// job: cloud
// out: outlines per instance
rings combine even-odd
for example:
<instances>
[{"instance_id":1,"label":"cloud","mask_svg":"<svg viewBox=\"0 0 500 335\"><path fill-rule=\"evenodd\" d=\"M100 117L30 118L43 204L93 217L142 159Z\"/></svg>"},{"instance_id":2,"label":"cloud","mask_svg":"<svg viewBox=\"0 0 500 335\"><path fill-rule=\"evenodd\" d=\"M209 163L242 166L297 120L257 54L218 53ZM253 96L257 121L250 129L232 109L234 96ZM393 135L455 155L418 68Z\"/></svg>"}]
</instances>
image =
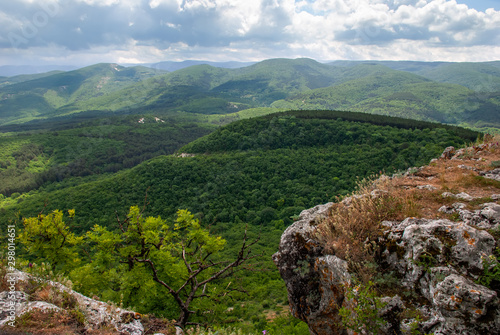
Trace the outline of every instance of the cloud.
<instances>
[{"instance_id":1,"label":"cloud","mask_svg":"<svg viewBox=\"0 0 500 335\"><path fill-rule=\"evenodd\" d=\"M314 1L274 0L22 0L18 1L3 1L0 5L0 54L4 55L0 60L5 62L12 53L28 56L45 50L42 56L52 60L56 51L63 57L89 59L100 56L105 58L126 59L163 60L168 58L185 59L193 57L227 60L255 60L259 58L306 56L321 59L373 57L387 59L395 56L438 60L442 57L453 57L453 52L462 52L472 61L477 57L498 59L500 11L489 10L482 12L457 4L455 0L318 0ZM483 54L475 55L476 50L490 50Z\"/></svg>"}]
</instances>

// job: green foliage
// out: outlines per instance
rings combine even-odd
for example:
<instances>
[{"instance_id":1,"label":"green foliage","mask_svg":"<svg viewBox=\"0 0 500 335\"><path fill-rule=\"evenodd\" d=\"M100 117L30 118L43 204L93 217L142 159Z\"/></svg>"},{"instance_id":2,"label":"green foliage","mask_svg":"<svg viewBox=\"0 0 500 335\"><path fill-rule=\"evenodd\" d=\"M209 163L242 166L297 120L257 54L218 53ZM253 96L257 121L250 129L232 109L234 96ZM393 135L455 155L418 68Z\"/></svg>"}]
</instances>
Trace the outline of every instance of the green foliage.
<instances>
[{"instance_id":1,"label":"green foliage","mask_svg":"<svg viewBox=\"0 0 500 335\"><path fill-rule=\"evenodd\" d=\"M406 65L396 66L392 63L370 64L357 64L353 66L339 66L319 63L310 59L271 59L240 69L225 69L204 65L193 66L166 74L142 67L124 68L115 64L100 64L73 71L13 80L11 85L3 84L0 103L0 124L18 123L58 116L64 116L91 110L95 111L128 113L178 111L206 114L225 114L248 108L272 106L289 109L340 109L474 126L480 128L499 127L496 112L500 103L497 90L500 80L492 64L452 64L449 68L426 64L432 70L425 74L435 82L415 74L423 72Z\"/></svg>"},{"instance_id":2,"label":"green foliage","mask_svg":"<svg viewBox=\"0 0 500 335\"><path fill-rule=\"evenodd\" d=\"M80 261L76 248L81 243L83 238L75 236L75 234L70 232L68 227L64 221L62 211L56 210L47 215L41 214L37 217L28 218L23 220L24 228L23 232L19 236L20 240L26 248L29 254L36 256L38 260L50 262L52 269L63 272L67 272L78 265ZM69 210L70 219L74 216L75 210Z\"/></svg>"},{"instance_id":3,"label":"green foliage","mask_svg":"<svg viewBox=\"0 0 500 335\"><path fill-rule=\"evenodd\" d=\"M164 122L157 122L153 116L146 115L144 124L138 124L139 116L130 117L118 117L88 121L72 129L62 129L55 131L35 133L22 133L15 136L0 137L0 146L2 150L0 156L0 193L8 196L15 192L26 192L54 182L58 182L75 177L85 177L115 172L132 167L144 161L160 155L171 154L181 146L210 132L214 127L204 123L195 124L178 119L165 118Z\"/></svg>"},{"instance_id":4,"label":"green foliage","mask_svg":"<svg viewBox=\"0 0 500 335\"><path fill-rule=\"evenodd\" d=\"M379 311L386 305L380 299L373 288L374 283L370 282L365 286L359 285L346 286L346 296L347 306L344 306L339 309L339 314L342 318L342 322L345 327L357 333L362 333L367 332L371 334L379 334L382 328L387 323L378 315Z\"/></svg>"},{"instance_id":5,"label":"green foliage","mask_svg":"<svg viewBox=\"0 0 500 335\"><path fill-rule=\"evenodd\" d=\"M432 82L422 77L401 71L397 71L378 65L358 65L345 71L363 70L362 74L353 75L351 79L329 87L320 88L304 92L283 100L274 102L271 106L279 108L315 110L319 109L342 110L394 116L407 118L456 124L468 123L477 127L499 127L498 121L495 117L499 102L495 97L495 93L478 95L473 91L462 86ZM368 70L371 66L372 70Z\"/></svg>"},{"instance_id":6,"label":"green foliage","mask_svg":"<svg viewBox=\"0 0 500 335\"><path fill-rule=\"evenodd\" d=\"M485 286L489 288L496 289L496 290L500 289L500 263L499 259L500 255L500 248L496 248L495 253L491 255L482 257L483 267L483 272L480 276L477 281L480 284Z\"/></svg>"},{"instance_id":7,"label":"green foliage","mask_svg":"<svg viewBox=\"0 0 500 335\"><path fill-rule=\"evenodd\" d=\"M274 319L267 324L266 331L265 335L305 335L309 334L309 329L306 323L302 322L295 318L290 315L285 316L281 316Z\"/></svg>"},{"instance_id":8,"label":"green foliage","mask_svg":"<svg viewBox=\"0 0 500 335\"><path fill-rule=\"evenodd\" d=\"M9 122L14 122L18 123L25 122L41 117L67 114L69 105L72 112L93 109L91 108L78 108L88 100L97 99L103 95L107 95L120 90L134 83L162 73L156 70L143 67L124 68L115 64L99 64L72 71L55 73L47 76L39 76L31 80L23 81L2 87L0 106L0 124L5 124ZM130 105L130 98L127 99Z\"/></svg>"},{"instance_id":9,"label":"green foliage","mask_svg":"<svg viewBox=\"0 0 500 335\"><path fill-rule=\"evenodd\" d=\"M220 260L220 254L227 242L223 238L210 234L188 210L179 210L173 225L158 217L145 217L137 206L132 206L126 219L120 222L117 231L111 231L96 224L86 235L90 246L89 256L91 263L73 271L71 277L79 289L84 292L97 291L116 301L118 297L111 292L120 292L121 305L134 306L142 310L156 308L156 313L170 307L169 314L178 310L177 324L184 327L192 313L203 320L207 306L202 300L216 301L227 295L231 282L225 288L213 285L222 279L235 272L237 268L249 259L249 248L252 244L244 240L235 261ZM222 312L219 304L212 304L209 315ZM168 302L177 304L177 308L172 309ZM165 295L170 295L170 299L164 299ZM89 277L97 278L89 281ZM198 314L195 309L201 309Z\"/></svg>"}]
</instances>

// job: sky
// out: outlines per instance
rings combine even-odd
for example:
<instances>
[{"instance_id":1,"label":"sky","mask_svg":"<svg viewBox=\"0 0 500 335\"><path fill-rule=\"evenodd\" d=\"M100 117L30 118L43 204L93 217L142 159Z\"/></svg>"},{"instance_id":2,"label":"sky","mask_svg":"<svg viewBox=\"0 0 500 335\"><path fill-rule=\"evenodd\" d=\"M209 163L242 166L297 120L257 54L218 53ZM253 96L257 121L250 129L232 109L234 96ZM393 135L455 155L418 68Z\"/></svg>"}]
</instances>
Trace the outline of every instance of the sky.
<instances>
[{"instance_id":1,"label":"sky","mask_svg":"<svg viewBox=\"0 0 500 335\"><path fill-rule=\"evenodd\" d=\"M500 60L500 0L250 0L11 0L0 2L0 65L87 65L104 62L123 63L151 63L163 61L201 60L218 61L258 61L271 58L292 58L307 57L321 61L342 60L407 60L430 61L483 61Z\"/></svg>"}]
</instances>

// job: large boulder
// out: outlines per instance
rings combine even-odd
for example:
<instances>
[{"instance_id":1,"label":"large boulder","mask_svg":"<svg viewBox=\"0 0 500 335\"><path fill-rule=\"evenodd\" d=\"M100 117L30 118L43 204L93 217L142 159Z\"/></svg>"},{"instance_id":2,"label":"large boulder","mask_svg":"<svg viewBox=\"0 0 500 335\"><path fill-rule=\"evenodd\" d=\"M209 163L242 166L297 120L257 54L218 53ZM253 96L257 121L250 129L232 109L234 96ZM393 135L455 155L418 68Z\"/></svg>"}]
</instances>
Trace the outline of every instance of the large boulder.
<instances>
[{"instance_id":1,"label":"large boulder","mask_svg":"<svg viewBox=\"0 0 500 335\"><path fill-rule=\"evenodd\" d=\"M477 283L485 265L485 256L492 254L496 246L495 238L486 231L463 222L412 218L408 218L400 222L383 222L384 234L377 242L380 252L379 265L395 273L399 281L398 286L402 292L412 291L413 298L403 300L397 295L381 297L386 306L377 314L387 322L380 330L385 334L409 334L413 331L409 325L418 324L418 330L425 333L443 334L500 334L500 301L497 292ZM346 262L334 255L328 255L316 236L318 223L327 215L330 204L325 204L302 212L299 219L283 233L279 251L272 257L286 284L292 314L309 325L310 333L314 335L339 334L353 334L343 327L339 309L353 304L347 297L346 288L350 286L352 278ZM485 220L496 220L496 206L488 203L478 214ZM415 311L419 318L402 317L405 310Z\"/></svg>"},{"instance_id":2,"label":"large boulder","mask_svg":"<svg viewBox=\"0 0 500 335\"><path fill-rule=\"evenodd\" d=\"M308 210L302 211L297 222L286 229L282 236L279 251L273 255L273 259L279 270L286 284L291 311L294 316L306 322L309 326L311 334L348 334L343 327L338 311L344 300L344 287L350 280L346 262L333 255L324 255L320 242L314 237L317 224L327 216L331 203L324 205L320 205Z\"/></svg>"}]
</instances>

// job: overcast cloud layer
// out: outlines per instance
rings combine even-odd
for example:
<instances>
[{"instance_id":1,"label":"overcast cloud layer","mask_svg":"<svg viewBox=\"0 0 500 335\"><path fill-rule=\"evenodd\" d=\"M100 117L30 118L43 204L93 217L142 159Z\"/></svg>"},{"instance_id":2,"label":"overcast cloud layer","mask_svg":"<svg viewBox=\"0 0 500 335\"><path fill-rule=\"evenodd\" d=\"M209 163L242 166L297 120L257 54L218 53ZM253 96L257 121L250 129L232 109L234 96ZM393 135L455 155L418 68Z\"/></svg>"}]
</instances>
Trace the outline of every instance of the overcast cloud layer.
<instances>
[{"instance_id":1,"label":"overcast cloud layer","mask_svg":"<svg viewBox=\"0 0 500 335\"><path fill-rule=\"evenodd\" d=\"M313 1L275 0L17 0L0 2L0 65L13 64L90 64L100 62L136 63L187 59L256 61L268 58L283 57L289 58L308 57L320 60L350 59L452 61L477 61L500 60L500 12L493 9L479 11L452 0L321 0Z\"/></svg>"}]
</instances>

